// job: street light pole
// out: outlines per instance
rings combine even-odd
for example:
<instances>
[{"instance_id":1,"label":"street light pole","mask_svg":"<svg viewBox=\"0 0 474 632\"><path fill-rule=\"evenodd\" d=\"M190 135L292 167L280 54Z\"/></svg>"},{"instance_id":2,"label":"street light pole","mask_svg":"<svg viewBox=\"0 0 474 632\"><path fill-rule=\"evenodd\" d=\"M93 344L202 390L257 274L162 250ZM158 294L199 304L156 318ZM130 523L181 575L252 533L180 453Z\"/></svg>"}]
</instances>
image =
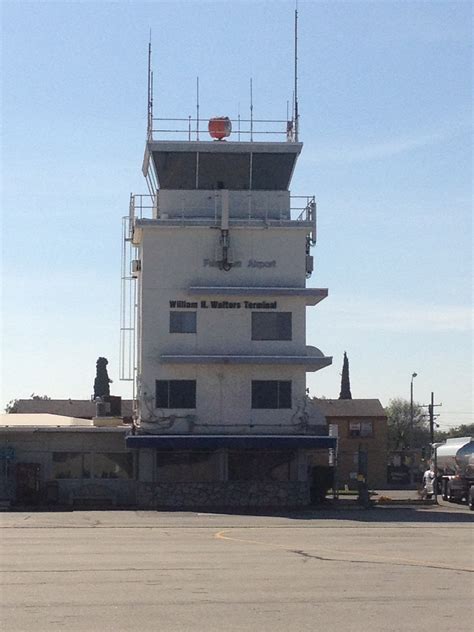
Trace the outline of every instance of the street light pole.
<instances>
[{"instance_id":1,"label":"street light pole","mask_svg":"<svg viewBox=\"0 0 474 632\"><path fill-rule=\"evenodd\" d=\"M414 456L413 452L414 446L414 412L413 389L413 384L414 380L417 376L417 372L413 372L411 377L410 388L410 430L409 445L411 452L411 457L410 461L411 465L410 470L410 484L413 485L414 481L414 474L413 470L414 462Z\"/></svg>"}]
</instances>

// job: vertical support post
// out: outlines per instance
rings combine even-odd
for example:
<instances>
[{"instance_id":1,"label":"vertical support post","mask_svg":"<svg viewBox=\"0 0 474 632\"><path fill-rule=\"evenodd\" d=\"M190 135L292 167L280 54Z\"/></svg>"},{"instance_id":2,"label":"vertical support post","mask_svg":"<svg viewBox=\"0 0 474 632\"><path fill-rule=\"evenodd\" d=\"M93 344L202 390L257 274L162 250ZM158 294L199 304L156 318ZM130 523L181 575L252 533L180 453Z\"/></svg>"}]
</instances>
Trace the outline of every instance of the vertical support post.
<instances>
[{"instance_id":1,"label":"vertical support post","mask_svg":"<svg viewBox=\"0 0 474 632\"><path fill-rule=\"evenodd\" d=\"M250 79L250 140L252 143L253 139L253 82L251 77Z\"/></svg>"},{"instance_id":2,"label":"vertical support post","mask_svg":"<svg viewBox=\"0 0 474 632\"><path fill-rule=\"evenodd\" d=\"M196 90L197 94L196 109L196 139L199 140L199 77L197 77L197 83Z\"/></svg>"},{"instance_id":3,"label":"vertical support post","mask_svg":"<svg viewBox=\"0 0 474 632\"><path fill-rule=\"evenodd\" d=\"M248 208L249 220L251 219L252 215L252 196L253 176L252 178L253 170L253 152L250 152L249 167L249 187Z\"/></svg>"},{"instance_id":4,"label":"vertical support post","mask_svg":"<svg viewBox=\"0 0 474 632\"><path fill-rule=\"evenodd\" d=\"M298 142L299 138L299 124L298 101L298 94L297 90L298 86L298 76L297 72L298 56L298 49L297 51L298 43L298 12L295 8L294 38L294 114L295 118L294 125L294 130L295 142Z\"/></svg>"},{"instance_id":5,"label":"vertical support post","mask_svg":"<svg viewBox=\"0 0 474 632\"><path fill-rule=\"evenodd\" d=\"M429 417L430 437L430 444L434 444L434 394L435 393L431 392L431 402L428 408L429 408Z\"/></svg>"},{"instance_id":6,"label":"vertical support post","mask_svg":"<svg viewBox=\"0 0 474 632\"><path fill-rule=\"evenodd\" d=\"M409 436L410 460L410 485L414 485L414 420L414 412L413 389L413 383L415 376L416 378L418 373L414 372L411 377L410 388L410 423Z\"/></svg>"}]
</instances>

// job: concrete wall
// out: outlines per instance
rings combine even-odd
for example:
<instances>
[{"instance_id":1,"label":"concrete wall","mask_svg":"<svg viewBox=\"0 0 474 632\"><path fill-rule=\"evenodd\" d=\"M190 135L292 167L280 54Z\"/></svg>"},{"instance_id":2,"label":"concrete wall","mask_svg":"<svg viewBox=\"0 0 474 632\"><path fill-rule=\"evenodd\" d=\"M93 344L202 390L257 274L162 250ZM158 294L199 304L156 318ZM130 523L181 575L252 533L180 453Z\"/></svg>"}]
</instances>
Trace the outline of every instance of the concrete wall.
<instances>
[{"instance_id":1,"label":"concrete wall","mask_svg":"<svg viewBox=\"0 0 474 632\"><path fill-rule=\"evenodd\" d=\"M186 290L191 285L217 285L295 287L305 287L305 244L307 229L293 226L288 228L259 226L255 227L230 227L230 245L234 262L241 261L241 266L237 266L226 272L205 263L206 260L213 261L220 257L220 231L213 227L175 226L151 225L144 228L142 260L142 280L144 289L179 289ZM250 260L261 261L277 261L274 266L262 268L248 266Z\"/></svg>"},{"instance_id":2,"label":"concrete wall","mask_svg":"<svg viewBox=\"0 0 474 632\"><path fill-rule=\"evenodd\" d=\"M211 217L220 221L222 204L222 190L171 190L163 189L158 192L158 213L161 217L166 216L170 218L181 217ZM290 219L290 191L228 191L229 202L233 218L261 218Z\"/></svg>"},{"instance_id":3,"label":"concrete wall","mask_svg":"<svg viewBox=\"0 0 474 632\"><path fill-rule=\"evenodd\" d=\"M140 325L139 330L139 371L142 419L155 421L171 415L184 416L188 413L195 415L197 424L220 425L225 429L233 425L263 425L267 428L294 425L304 399L306 382L304 366L273 365L183 364L163 363L162 354L305 355L305 301L302 297L228 296L190 295L187 290L191 286L305 287L305 253L306 231L295 228L230 228L230 240L233 260L242 264L226 272L209 263L220 259L219 243L220 231L212 228L147 226L143 230L143 241L141 250L142 266L139 282ZM154 405L156 379L195 379L197 383L197 409L188 411L174 410L157 411ZM291 410L251 410L251 380L292 380L293 406ZM265 311L292 312L292 341L251 341L251 311ZM184 310L197 312L197 333L169 334L169 309L183 310L179 307L170 308L170 301L186 301L193 306ZM244 307L246 302L277 301L276 309L256 310ZM176 420L173 427L176 432L189 431L188 422ZM237 306L219 309L211 307L211 300L228 302ZM249 262L267 262L268 267L249 267Z\"/></svg>"},{"instance_id":4,"label":"concrete wall","mask_svg":"<svg viewBox=\"0 0 474 632\"><path fill-rule=\"evenodd\" d=\"M232 431L245 428L250 432L258 432L263 425L266 430L274 429L283 432L297 430L303 413L305 385L305 370L282 366L263 367L259 366L246 367L242 366L225 367L202 365L162 365L150 362L148 372L144 374L149 376L149 383L143 381L142 401L143 405L142 411L143 421L159 424L161 420L170 432L187 432L193 429L198 432L216 432L219 427ZM195 379L197 383L196 410L170 409L155 409L154 379ZM251 409L251 380L292 380L292 408L276 410ZM169 417L174 415L177 419L169 421ZM189 422L187 416L192 415Z\"/></svg>"}]
</instances>

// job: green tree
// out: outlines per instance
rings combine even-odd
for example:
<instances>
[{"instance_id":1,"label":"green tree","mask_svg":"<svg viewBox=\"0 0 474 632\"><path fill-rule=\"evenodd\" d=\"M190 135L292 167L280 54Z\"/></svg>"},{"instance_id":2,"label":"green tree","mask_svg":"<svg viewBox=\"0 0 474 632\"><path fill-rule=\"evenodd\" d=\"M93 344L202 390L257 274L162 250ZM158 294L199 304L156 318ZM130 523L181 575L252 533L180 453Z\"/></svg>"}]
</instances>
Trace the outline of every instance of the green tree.
<instances>
[{"instance_id":1,"label":"green tree","mask_svg":"<svg viewBox=\"0 0 474 632\"><path fill-rule=\"evenodd\" d=\"M5 408L5 413L10 414L18 413L18 407L20 399L16 398L9 401ZM50 396L44 395L38 395L33 392L30 396L30 399L35 400L51 400Z\"/></svg>"},{"instance_id":2,"label":"green tree","mask_svg":"<svg viewBox=\"0 0 474 632\"><path fill-rule=\"evenodd\" d=\"M7 404L5 408L5 412L8 414L12 414L17 413L18 409L18 407L19 399L11 399Z\"/></svg>"},{"instance_id":3,"label":"green tree","mask_svg":"<svg viewBox=\"0 0 474 632\"><path fill-rule=\"evenodd\" d=\"M344 352L343 366L342 370L341 381L341 389L339 399L352 399L352 396L350 387L349 368L349 363L346 352Z\"/></svg>"},{"instance_id":4,"label":"green tree","mask_svg":"<svg viewBox=\"0 0 474 632\"><path fill-rule=\"evenodd\" d=\"M456 426L454 426L445 431L435 430L435 442L443 442L450 438L461 437L465 437L469 436L474 437L474 423L469 424L463 424Z\"/></svg>"},{"instance_id":5,"label":"green tree","mask_svg":"<svg viewBox=\"0 0 474 632\"><path fill-rule=\"evenodd\" d=\"M422 448L430 443L429 422L421 405L417 403L413 403L413 432L411 426L411 417L410 402L402 398L396 398L391 400L385 410L387 416L388 436L388 446L389 450L404 450L408 448Z\"/></svg>"}]
</instances>

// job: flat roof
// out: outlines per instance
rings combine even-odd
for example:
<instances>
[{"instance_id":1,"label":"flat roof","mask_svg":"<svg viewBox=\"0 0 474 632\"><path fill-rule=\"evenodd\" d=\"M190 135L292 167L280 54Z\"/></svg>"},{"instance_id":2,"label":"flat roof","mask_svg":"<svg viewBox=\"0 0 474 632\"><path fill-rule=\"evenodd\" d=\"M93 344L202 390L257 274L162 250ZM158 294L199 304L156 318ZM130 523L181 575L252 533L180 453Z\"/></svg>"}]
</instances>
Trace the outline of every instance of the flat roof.
<instances>
[{"instance_id":1,"label":"flat roof","mask_svg":"<svg viewBox=\"0 0 474 632\"><path fill-rule=\"evenodd\" d=\"M385 411L379 399L324 399L312 398L314 404L327 418L334 417L386 417Z\"/></svg>"},{"instance_id":2,"label":"flat roof","mask_svg":"<svg viewBox=\"0 0 474 632\"><path fill-rule=\"evenodd\" d=\"M72 432L82 431L93 432L125 432L130 431L130 426L119 424L115 426L101 427L94 426L93 420L89 419L70 417L61 415L42 413L12 413L0 415L0 431L42 431L49 432L58 430Z\"/></svg>"},{"instance_id":3,"label":"flat roof","mask_svg":"<svg viewBox=\"0 0 474 632\"><path fill-rule=\"evenodd\" d=\"M32 427L93 427L93 421L90 419L79 418L61 415L45 413L12 413L10 414L2 414L0 420L0 427L23 427L27 426Z\"/></svg>"}]
</instances>

